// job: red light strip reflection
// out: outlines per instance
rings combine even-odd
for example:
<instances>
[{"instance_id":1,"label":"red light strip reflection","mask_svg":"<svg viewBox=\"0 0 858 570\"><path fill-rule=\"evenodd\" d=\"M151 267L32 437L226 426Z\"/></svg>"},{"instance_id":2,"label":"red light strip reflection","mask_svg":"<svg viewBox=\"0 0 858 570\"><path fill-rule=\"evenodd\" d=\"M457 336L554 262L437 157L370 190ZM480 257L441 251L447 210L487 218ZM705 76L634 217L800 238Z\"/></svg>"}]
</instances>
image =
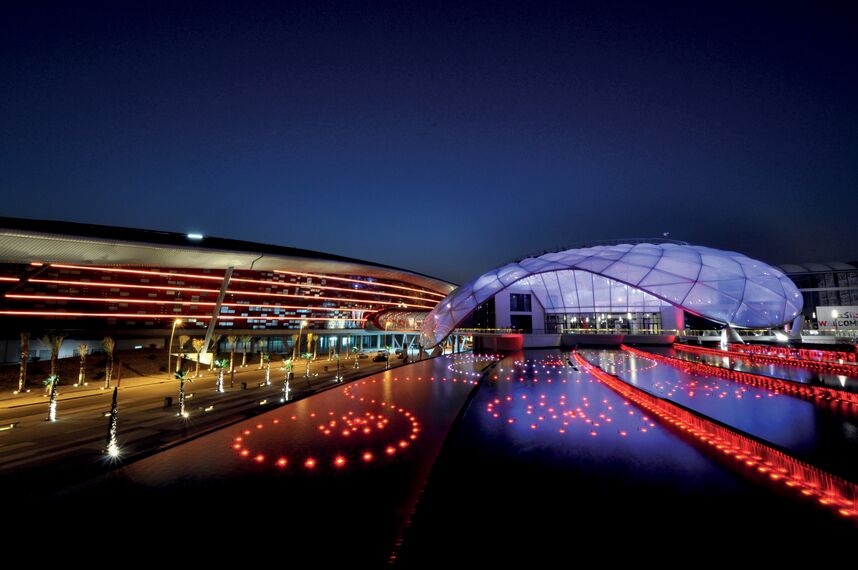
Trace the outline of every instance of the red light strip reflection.
<instances>
[{"instance_id":1,"label":"red light strip reflection","mask_svg":"<svg viewBox=\"0 0 858 570\"><path fill-rule=\"evenodd\" d=\"M738 358L752 362L800 367L837 375L858 375L858 366L817 360L810 360L778 356L763 354L751 351L724 350L690 346L677 343L673 345L674 349L685 352L713 355L723 357ZM855 357L854 353L832 353L836 354L852 354L853 361Z\"/></svg>"},{"instance_id":2,"label":"red light strip reflection","mask_svg":"<svg viewBox=\"0 0 858 570\"><path fill-rule=\"evenodd\" d=\"M768 389L777 392L784 392L792 395L809 399L817 399L827 401L834 401L858 406L858 393L853 393L820 386L813 386L787 380L724 368L643 351L623 344L622 349L631 353L653 359L680 369L687 373L720 377Z\"/></svg>"},{"instance_id":3,"label":"red light strip reflection","mask_svg":"<svg viewBox=\"0 0 858 570\"><path fill-rule=\"evenodd\" d=\"M858 486L757 441L718 424L701 415L696 414L633 386L591 364L574 350L572 354L580 366L614 391L651 413L669 427L692 436L698 441L715 449L725 457L734 460L737 464L767 477L774 482L780 482L808 497L812 498L825 507L837 511L841 516L854 517L858 511Z\"/></svg>"}]
</instances>

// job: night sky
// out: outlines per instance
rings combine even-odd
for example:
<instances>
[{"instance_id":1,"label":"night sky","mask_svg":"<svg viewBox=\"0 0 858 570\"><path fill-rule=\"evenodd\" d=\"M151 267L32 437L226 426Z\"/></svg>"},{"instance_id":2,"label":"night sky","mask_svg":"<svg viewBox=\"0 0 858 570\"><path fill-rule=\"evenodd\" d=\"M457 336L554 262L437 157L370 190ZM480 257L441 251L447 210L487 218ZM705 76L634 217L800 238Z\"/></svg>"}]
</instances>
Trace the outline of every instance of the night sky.
<instances>
[{"instance_id":1,"label":"night sky","mask_svg":"<svg viewBox=\"0 0 858 570\"><path fill-rule=\"evenodd\" d=\"M604 2L513 3L323 2L21 2L5 4L0 19L0 215L187 231L313 249L396 265L459 282L510 259L588 240L663 235L704 245L734 249L773 263L858 259L858 9L854 3Z\"/></svg>"}]
</instances>

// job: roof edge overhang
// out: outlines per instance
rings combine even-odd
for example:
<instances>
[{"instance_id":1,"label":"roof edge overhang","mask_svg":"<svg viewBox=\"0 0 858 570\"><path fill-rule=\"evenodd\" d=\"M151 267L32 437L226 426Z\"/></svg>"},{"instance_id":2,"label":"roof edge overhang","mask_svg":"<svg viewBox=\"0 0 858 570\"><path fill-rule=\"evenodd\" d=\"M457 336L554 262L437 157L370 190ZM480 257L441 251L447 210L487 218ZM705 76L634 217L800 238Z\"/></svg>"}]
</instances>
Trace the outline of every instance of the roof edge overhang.
<instances>
[{"instance_id":1,"label":"roof edge overhang","mask_svg":"<svg viewBox=\"0 0 858 570\"><path fill-rule=\"evenodd\" d=\"M287 270L336 274L355 274L404 281L436 292L449 293L455 289L455 284L420 273L391 266L337 255L296 248L214 237L204 237L198 240L190 239L187 234L72 222L0 217L0 262L13 263L29 263L35 261L46 263L100 264L118 266L151 266L175 268L225 269L229 267L262 271Z\"/></svg>"}]
</instances>

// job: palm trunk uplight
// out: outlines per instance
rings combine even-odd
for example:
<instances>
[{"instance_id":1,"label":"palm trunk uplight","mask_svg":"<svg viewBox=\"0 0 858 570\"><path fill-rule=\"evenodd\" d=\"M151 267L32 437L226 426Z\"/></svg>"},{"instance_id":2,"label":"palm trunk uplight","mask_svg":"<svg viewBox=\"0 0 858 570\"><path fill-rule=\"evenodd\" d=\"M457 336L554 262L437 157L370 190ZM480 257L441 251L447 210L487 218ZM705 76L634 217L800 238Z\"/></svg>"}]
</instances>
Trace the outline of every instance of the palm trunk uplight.
<instances>
[{"instance_id":1,"label":"palm trunk uplight","mask_svg":"<svg viewBox=\"0 0 858 570\"><path fill-rule=\"evenodd\" d=\"M52 375L44 382L50 388L49 407L49 412L47 420L53 422L57 421L57 386L59 382L59 377L56 375Z\"/></svg>"},{"instance_id":2,"label":"palm trunk uplight","mask_svg":"<svg viewBox=\"0 0 858 570\"><path fill-rule=\"evenodd\" d=\"M114 387L108 430L108 434L106 448L106 453L113 458L118 458L120 454L120 449L118 444L117 435L118 403L118 387Z\"/></svg>"},{"instance_id":3,"label":"palm trunk uplight","mask_svg":"<svg viewBox=\"0 0 858 570\"><path fill-rule=\"evenodd\" d=\"M20 393L26 391L28 382L27 379L27 370L29 355L29 344L30 332L22 332L20 335L20 343L21 357L19 373L18 387L17 392Z\"/></svg>"},{"instance_id":4,"label":"palm trunk uplight","mask_svg":"<svg viewBox=\"0 0 858 570\"><path fill-rule=\"evenodd\" d=\"M85 384L86 372L86 357L89 351L89 347L86 343L81 343L78 348L80 357L80 361L78 381L77 386L82 386Z\"/></svg>"},{"instance_id":5,"label":"palm trunk uplight","mask_svg":"<svg viewBox=\"0 0 858 570\"><path fill-rule=\"evenodd\" d=\"M102 345L107 355L108 362L105 371L105 380L104 389L109 389L112 378L114 363L114 357L115 341L110 336L103 338Z\"/></svg>"}]
</instances>

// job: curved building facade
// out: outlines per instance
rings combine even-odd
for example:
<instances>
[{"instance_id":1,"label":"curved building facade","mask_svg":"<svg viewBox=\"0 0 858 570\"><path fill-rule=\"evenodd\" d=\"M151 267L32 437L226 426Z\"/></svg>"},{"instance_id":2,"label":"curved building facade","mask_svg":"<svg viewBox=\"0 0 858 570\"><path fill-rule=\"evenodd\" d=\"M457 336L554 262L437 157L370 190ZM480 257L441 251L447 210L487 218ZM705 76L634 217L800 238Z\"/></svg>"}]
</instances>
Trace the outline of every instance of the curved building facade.
<instances>
[{"instance_id":1,"label":"curved building facade","mask_svg":"<svg viewBox=\"0 0 858 570\"><path fill-rule=\"evenodd\" d=\"M802 310L802 296L792 281L776 268L738 253L680 243L625 243L566 250L524 259L489 271L460 286L437 305L424 321L421 336L424 347L433 347L441 342L482 304L504 293L503 304L498 303L498 325L530 331L561 332L567 328L614 329L618 328L639 329L681 328L682 310L718 323L745 328L769 328L792 322Z\"/></svg>"},{"instance_id":2,"label":"curved building facade","mask_svg":"<svg viewBox=\"0 0 858 570\"><path fill-rule=\"evenodd\" d=\"M316 329L360 329L374 313L392 309L429 312L454 286L447 282L404 269L319 252L203 236L70 223L0 218L0 319L10 331L59 329L102 330L133 328L137 330L169 328L174 320L181 319L183 330L206 329L214 318L217 329L254 331L307 328Z\"/></svg>"}]
</instances>

